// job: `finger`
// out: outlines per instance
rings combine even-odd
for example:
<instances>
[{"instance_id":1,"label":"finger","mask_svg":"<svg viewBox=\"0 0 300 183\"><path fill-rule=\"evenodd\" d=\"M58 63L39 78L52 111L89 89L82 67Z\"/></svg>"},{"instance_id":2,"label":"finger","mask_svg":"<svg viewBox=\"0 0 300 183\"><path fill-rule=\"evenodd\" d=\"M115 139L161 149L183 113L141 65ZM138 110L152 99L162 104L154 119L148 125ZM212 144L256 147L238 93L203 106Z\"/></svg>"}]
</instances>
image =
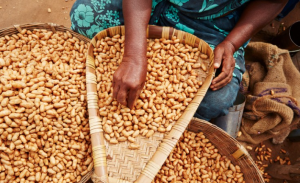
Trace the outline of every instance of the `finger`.
<instances>
[{"instance_id":1,"label":"finger","mask_svg":"<svg viewBox=\"0 0 300 183\"><path fill-rule=\"evenodd\" d=\"M114 78L112 82L112 87L114 88L116 83L115 82Z\"/></svg>"},{"instance_id":2,"label":"finger","mask_svg":"<svg viewBox=\"0 0 300 183\"><path fill-rule=\"evenodd\" d=\"M141 90L140 90L133 89L129 91L127 103L129 108L132 109L134 106L136 102L136 98L137 99L139 95Z\"/></svg>"},{"instance_id":3,"label":"finger","mask_svg":"<svg viewBox=\"0 0 300 183\"><path fill-rule=\"evenodd\" d=\"M232 67L234 60L232 56L233 55L228 55L230 56L225 56L223 63L222 70L224 72L229 74L229 72Z\"/></svg>"},{"instance_id":4,"label":"finger","mask_svg":"<svg viewBox=\"0 0 300 183\"><path fill-rule=\"evenodd\" d=\"M235 60L231 60L234 58L231 56L225 56L224 60L223 61L222 70L221 74L220 74L214 79L212 83L213 85L218 83L219 82L220 82L227 77L227 76L230 72L231 66L232 68L232 62Z\"/></svg>"},{"instance_id":5,"label":"finger","mask_svg":"<svg viewBox=\"0 0 300 183\"><path fill-rule=\"evenodd\" d=\"M118 93L120 88L119 84L116 83L113 87L113 98L116 99L117 99Z\"/></svg>"},{"instance_id":6,"label":"finger","mask_svg":"<svg viewBox=\"0 0 300 183\"><path fill-rule=\"evenodd\" d=\"M218 75L219 76L215 78L212 82L212 84L210 88L212 88L212 89L216 87L214 86L216 86L226 78L228 76L223 72L222 72Z\"/></svg>"},{"instance_id":7,"label":"finger","mask_svg":"<svg viewBox=\"0 0 300 183\"><path fill-rule=\"evenodd\" d=\"M229 83L231 82L232 78L232 76L234 68L232 69L231 70L229 74L228 74L226 78L216 84L211 87L212 90L217 90L224 87L225 86Z\"/></svg>"},{"instance_id":8,"label":"finger","mask_svg":"<svg viewBox=\"0 0 300 183\"><path fill-rule=\"evenodd\" d=\"M212 90L217 90L227 85L231 79L229 78L231 77L226 77L226 78L216 84L211 87Z\"/></svg>"},{"instance_id":9,"label":"finger","mask_svg":"<svg viewBox=\"0 0 300 183\"><path fill-rule=\"evenodd\" d=\"M127 105L127 99L128 91L128 87L124 86L126 85L121 85L121 86L118 92L117 97L117 101L121 104L125 106Z\"/></svg>"},{"instance_id":10,"label":"finger","mask_svg":"<svg viewBox=\"0 0 300 183\"><path fill-rule=\"evenodd\" d=\"M117 99L118 92L120 87L119 84L120 83L116 76L116 71L113 75L113 80L112 84L113 90L113 98L116 99Z\"/></svg>"},{"instance_id":11,"label":"finger","mask_svg":"<svg viewBox=\"0 0 300 183\"><path fill-rule=\"evenodd\" d=\"M216 69L220 67L221 63L223 58L224 50L223 48L216 47L216 49L214 51L214 68Z\"/></svg>"}]
</instances>

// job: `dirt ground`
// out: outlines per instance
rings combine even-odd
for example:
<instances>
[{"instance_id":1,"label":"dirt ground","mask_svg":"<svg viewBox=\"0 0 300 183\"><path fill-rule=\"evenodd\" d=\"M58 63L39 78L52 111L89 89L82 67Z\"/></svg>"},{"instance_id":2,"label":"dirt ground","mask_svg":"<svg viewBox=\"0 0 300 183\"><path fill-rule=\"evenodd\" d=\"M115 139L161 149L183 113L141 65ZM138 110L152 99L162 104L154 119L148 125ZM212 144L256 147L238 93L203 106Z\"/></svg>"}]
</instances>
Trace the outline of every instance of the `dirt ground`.
<instances>
[{"instance_id":1,"label":"dirt ground","mask_svg":"<svg viewBox=\"0 0 300 183\"><path fill-rule=\"evenodd\" d=\"M0 8L0 29L8 27L19 24L34 23L54 23L62 25L69 27L71 26L69 15L70 10L75 0L0 0L0 6L3 8ZM52 12L48 13L48 8L50 8Z\"/></svg>"},{"instance_id":2,"label":"dirt ground","mask_svg":"<svg viewBox=\"0 0 300 183\"><path fill-rule=\"evenodd\" d=\"M8 27L19 24L22 24L38 22L44 23L45 22L54 23L70 27L71 25L70 23L69 12L75 0L0 0L0 29ZM282 31L283 26L288 27L293 23L300 20L300 4L299 2L295 9L286 17L280 21L274 20L255 36L251 41L269 41L275 36ZM287 139L283 144L279 145L274 145L269 141L264 142L265 145L273 150L272 158L275 158L279 155L283 157L289 156L292 164L300 157L300 142L291 142ZM274 183L281 183L285 181L281 180L277 180L273 179L269 182ZM285 149L288 153L286 154L279 153L281 149ZM252 150L253 159L257 160ZM49 8L52 12L47 12Z\"/></svg>"}]
</instances>

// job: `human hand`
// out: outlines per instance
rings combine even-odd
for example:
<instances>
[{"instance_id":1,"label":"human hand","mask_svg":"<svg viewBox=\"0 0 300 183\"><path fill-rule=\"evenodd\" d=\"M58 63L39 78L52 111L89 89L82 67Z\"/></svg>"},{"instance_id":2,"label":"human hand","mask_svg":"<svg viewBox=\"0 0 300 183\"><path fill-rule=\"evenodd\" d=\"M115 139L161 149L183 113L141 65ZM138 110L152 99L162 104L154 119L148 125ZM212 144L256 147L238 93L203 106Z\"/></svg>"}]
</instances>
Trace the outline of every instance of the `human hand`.
<instances>
[{"instance_id":1,"label":"human hand","mask_svg":"<svg viewBox=\"0 0 300 183\"><path fill-rule=\"evenodd\" d=\"M147 60L146 55L139 56L136 54L136 55L124 56L121 63L118 68L115 72L113 76L113 96L117 101L123 105L127 106L131 109L134 107L136 100L140 94L140 93L144 86L146 78L147 72Z\"/></svg>"},{"instance_id":2,"label":"human hand","mask_svg":"<svg viewBox=\"0 0 300 183\"><path fill-rule=\"evenodd\" d=\"M234 51L235 53L235 48L233 44L229 41L224 41L222 42L215 48L214 53L214 68L217 69L219 68L222 69L219 75L215 78L214 78L210 87L213 90L217 90L225 86L229 83L231 82L233 72L235 65L235 60L233 57ZM220 68L220 67L222 63L222 68Z\"/></svg>"}]
</instances>

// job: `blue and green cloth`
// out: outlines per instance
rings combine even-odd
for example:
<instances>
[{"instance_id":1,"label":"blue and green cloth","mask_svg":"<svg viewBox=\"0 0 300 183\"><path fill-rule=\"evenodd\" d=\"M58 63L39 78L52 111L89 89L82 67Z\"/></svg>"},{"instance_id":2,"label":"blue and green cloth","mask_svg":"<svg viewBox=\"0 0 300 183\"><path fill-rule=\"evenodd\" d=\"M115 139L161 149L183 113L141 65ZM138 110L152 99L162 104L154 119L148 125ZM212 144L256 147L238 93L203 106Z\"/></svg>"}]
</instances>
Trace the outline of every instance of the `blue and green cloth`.
<instances>
[{"instance_id":1,"label":"blue and green cloth","mask_svg":"<svg viewBox=\"0 0 300 183\"><path fill-rule=\"evenodd\" d=\"M149 24L161 26L169 26L193 34L207 42L213 49L225 39L225 38L234 27L239 19L243 9L243 5L250 0L153 0L151 16ZM122 11L122 0L77 0L72 7L70 14L72 24L71 29L87 37L91 38L104 29L115 26L124 25L124 17ZM232 106L238 91L242 76L245 70L244 51L244 46L234 53L234 57L236 61L232 82L227 85L218 91L208 91L196 114L197 117L208 120L228 113L228 108Z\"/></svg>"}]
</instances>

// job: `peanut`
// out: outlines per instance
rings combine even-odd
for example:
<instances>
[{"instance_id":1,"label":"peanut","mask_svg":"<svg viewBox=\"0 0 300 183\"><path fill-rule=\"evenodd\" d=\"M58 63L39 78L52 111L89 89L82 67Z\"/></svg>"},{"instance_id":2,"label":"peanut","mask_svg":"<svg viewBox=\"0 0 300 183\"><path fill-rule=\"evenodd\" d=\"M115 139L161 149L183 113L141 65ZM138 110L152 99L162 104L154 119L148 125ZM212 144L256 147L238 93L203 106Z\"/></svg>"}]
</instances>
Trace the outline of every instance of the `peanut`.
<instances>
[{"instance_id":1,"label":"peanut","mask_svg":"<svg viewBox=\"0 0 300 183\"><path fill-rule=\"evenodd\" d=\"M232 182L232 180L236 180L234 182L245 183L243 174L241 171L239 166L232 164L230 160L226 157L219 154L218 149L210 143L208 139L206 139L202 132L197 134L193 132L189 131L185 131L181 137L173 150L156 176L152 183L171 182L193 182L197 183L208 182Z\"/></svg>"},{"instance_id":2,"label":"peanut","mask_svg":"<svg viewBox=\"0 0 300 183\"><path fill-rule=\"evenodd\" d=\"M0 182L76 182L90 170L93 166L91 154L91 147L87 114L86 100L84 96L86 94L85 81L85 54L87 51L88 45L74 37L68 32L64 33L58 31L54 33L50 31L40 29L31 31L25 29L19 34L0 38L0 109L0 129L1 133L0 142L1 143L0 152L1 161L0 172L5 173L0 175Z\"/></svg>"},{"instance_id":3,"label":"peanut","mask_svg":"<svg viewBox=\"0 0 300 183\"><path fill-rule=\"evenodd\" d=\"M112 96L112 81L114 72L118 67L122 60L124 49L124 36L116 35L111 38L108 37L97 40L94 50L98 96L99 114L103 124L104 135L106 140L114 144L119 142L128 141L133 143L135 138L141 135L149 138L156 133L165 133L170 131L173 125L180 117L185 109L192 100L195 95L202 84L202 77L198 77L196 71L206 70L208 66L207 60L201 60L198 58L207 59L207 55L201 54L200 50L189 45L180 43L180 40L175 37L169 40L163 39L148 39L147 57L148 61L147 70L147 74L145 86L137 100L135 107L131 110L125 106L120 105ZM132 143L128 148L132 148ZM206 76L205 72L204 74L200 76Z\"/></svg>"}]
</instances>

